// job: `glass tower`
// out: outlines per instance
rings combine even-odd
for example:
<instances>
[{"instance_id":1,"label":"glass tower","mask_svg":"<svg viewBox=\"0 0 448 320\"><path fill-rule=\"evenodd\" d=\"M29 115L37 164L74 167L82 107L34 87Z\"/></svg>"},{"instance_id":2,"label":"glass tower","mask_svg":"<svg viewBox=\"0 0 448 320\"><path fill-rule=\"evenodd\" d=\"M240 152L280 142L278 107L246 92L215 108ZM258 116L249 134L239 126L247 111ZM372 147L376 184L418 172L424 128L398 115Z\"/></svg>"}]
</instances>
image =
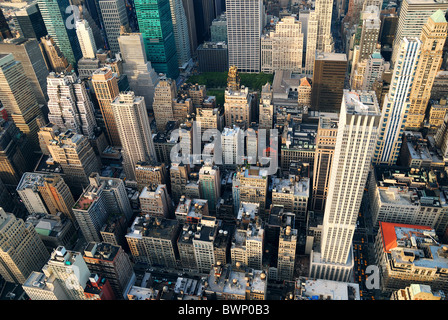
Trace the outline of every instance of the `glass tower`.
<instances>
[{"instance_id":1,"label":"glass tower","mask_svg":"<svg viewBox=\"0 0 448 320\"><path fill-rule=\"evenodd\" d=\"M143 37L147 58L151 63L154 69L158 73L165 73L169 78L176 79L179 74L176 46L175 41L169 0L134 0L137 18L139 26L139 30Z\"/></svg>"}]
</instances>

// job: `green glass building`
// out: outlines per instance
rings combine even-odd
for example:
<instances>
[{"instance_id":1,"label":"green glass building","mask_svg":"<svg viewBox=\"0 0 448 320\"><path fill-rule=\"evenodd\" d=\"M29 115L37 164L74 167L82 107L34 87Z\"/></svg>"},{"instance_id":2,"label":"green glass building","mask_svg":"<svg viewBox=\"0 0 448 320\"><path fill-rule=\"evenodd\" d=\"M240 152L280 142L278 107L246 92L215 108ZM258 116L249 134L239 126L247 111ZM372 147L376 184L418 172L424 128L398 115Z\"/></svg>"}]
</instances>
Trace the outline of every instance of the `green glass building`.
<instances>
[{"instance_id":1,"label":"green glass building","mask_svg":"<svg viewBox=\"0 0 448 320\"><path fill-rule=\"evenodd\" d=\"M76 67L78 59L82 58L82 53L76 33L74 12L71 8L68 0L37 0L38 5L48 33L53 39L63 54L74 67Z\"/></svg>"},{"instance_id":2,"label":"green glass building","mask_svg":"<svg viewBox=\"0 0 448 320\"><path fill-rule=\"evenodd\" d=\"M148 60L150 61L152 66L157 73L164 73L168 78L175 79L179 76L176 47L172 21L169 0L134 0L135 8L139 27L139 31L142 35Z\"/></svg>"}]
</instances>

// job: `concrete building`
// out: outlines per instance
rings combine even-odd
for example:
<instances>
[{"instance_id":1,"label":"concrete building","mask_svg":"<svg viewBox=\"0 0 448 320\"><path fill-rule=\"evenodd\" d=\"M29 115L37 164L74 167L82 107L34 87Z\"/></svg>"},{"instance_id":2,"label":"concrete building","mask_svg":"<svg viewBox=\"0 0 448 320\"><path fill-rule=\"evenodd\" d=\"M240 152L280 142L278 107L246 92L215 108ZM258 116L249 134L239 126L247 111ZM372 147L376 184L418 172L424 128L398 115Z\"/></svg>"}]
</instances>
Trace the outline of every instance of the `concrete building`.
<instances>
[{"instance_id":1,"label":"concrete building","mask_svg":"<svg viewBox=\"0 0 448 320\"><path fill-rule=\"evenodd\" d=\"M208 200L209 211L213 214L216 213L216 207L221 194L221 176L219 167L215 166L205 165L199 170L199 186L200 190L201 198Z\"/></svg>"},{"instance_id":2,"label":"concrete building","mask_svg":"<svg viewBox=\"0 0 448 320\"><path fill-rule=\"evenodd\" d=\"M40 35L37 37L12 39L9 41L3 41L0 45L0 54L6 54L13 53L15 61L20 61L33 91L39 104L46 104L47 100L47 84L46 80L49 70L46 64L45 58L40 46L39 41L44 35ZM37 27L37 23L32 25ZM36 2L34 5L37 8Z\"/></svg>"},{"instance_id":3,"label":"concrete building","mask_svg":"<svg viewBox=\"0 0 448 320\"><path fill-rule=\"evenodd\" d=\"M13 20L18 31L21 37L28 39L34 38L35 39L39 39L47 34L47 31L41 13L37 4L37 2L32 2L25 7L18 10L13 13Z\"/></svg>"},{"instance_id":4,"label":"concrete building","mask_svg":"<svg viewBox=\"0 0 448 320\"><path fill-rule=\"evenodd\" d=\"M122 32L118 38L118 41L121 57L123 61L123 73L126 74L128 79L131 90L138 96L143 96L145 99L146 106L148 110L152 110L152 106L154 99L154 92L159 80L159 76L152 67L151 63L147 58L142 35L139 33L130 33Z\"/></svg>"},{"instance_id":5,"label":"concrete building","mask_svg":"<svg viewBox=\"0 0 448 320\"><path fill-rule=\"evenodd\" d=\"M126 236L131 253L133 262L146 264L150 265L155 264L170 268L177 268L177 260L179 255L176 243L180 232L180 225L177 220L163 219L151 217L137 217L131 226L130 231Z\"/></svg>"},{"instance_id":6,"label":"concrete building","mask_svg":"<svg viewBox=\"0 0 448 320\"><path fill-rule=\"evenodd\" d=\"M208 200L202 199L198 199L194 198L192 199L184 197L186 196L181 196L179 203L175 211L175 215L176 219L182 223L199 223L203 216L209 216Z\"/></svg>"},{"instance_id":7,"label":"concrete building","mask_svg":"<svg viewBox=\"0 0 448 320\"><path fill-rule=\"evenodd\" d=\"M197 49L197 54L200 72L224 72L229 69L228 56L228 45L224 42L217 42L207 41L199 45Z\"/></svg>"},{"instance_id":8,"label":"concrete building","mask_svg":"<svg viewBox=\"0 0 448 320\"><path fill-rule=\"evenodd\" d=\"M249 169L243 168L236 172L236 176L235 179L238 180L239 185L238 190L239 188L238 204L237 208L240 208L239 202L259 203L259 212L261 220L266 218L266 209L268 186L269 182L268 179L267 170L261 167L252 167Z\"/></svg>"},{"instance_id":9,"label":"concrete building","mask_svg":"<svg viewBox=\"0 0 448 320\"><path fill-rule=\"evenodd\" d=\"M295 264L298 230L293 228L295 226L288 225L285 227L281 228L279 240L279 244L277 266L277 280L291 280L294 278L295 270Z\"/></svg>"},{"instance_id":10,"label":"concrete building","mask_svg":"<svg viewBox=\"0 0 448 320\"><path fill-rule=\"evenodd\" d=\"M118 40L120 35L120 31L122 26L129 27L129 22L125 4L123 1L115 0L100 0L98 2L104 28L107 39L108 48L112 54L120 53L120 46Z\"/></svg>"},{"instance_id":11,"label":"concrete building","mask_svg":"<svg viewBox=\"0 0 448 320\"><path fill-rule=\"evenodd\" d=\"M169 195L167 187L165 184L159 184L156 188L150 187L144 187L142 191L139 196L139 198L141 209L141 214L155 217L164 218L171 218L173 213L173 208L170 195Z\"/></svg>"},{"instance_id":12,"label":"concrete building","mask_svg":"<svg viewBox=\"0 0 448 320\"><path fill-rule=\"evenodd\" d=\"M405 288L393 292L391 296L390 300L400 300L404 301L421 300L445 300L445 295L443 291L433 292L431 286L427 285L417 284L411 284Z\"/></svg>"},{"instance_id":13,"label":"concrete building","mask_svg":"<svg viewBox=\"0 0 448 320\"><path fill-rule=\"evenodd\" d=\"M374 92L356 92L344 90L335 148L334 159L330 176L329 191L324 215L322 237L320 251L312 250L310 258L310 277L322 279L341 281L347 281L351 275L353 266L352 244L358 213L361 203L373 153L373 148L377 138L380 117L378 103Z\"/></svg>"},{"instance_id":14,"label":"concrete building","mask_svg":"<svg viewBox=\"0 0 448 320\"><path fill-rule=\"evenodd\" d=\"M41 49L44 56L47 67L48 70L54 72L69 72L73 71L73 66L67 59L61 51L55 41L51 36L47 35L47 36L41 38L40 43Z\"/></svg>"},{"instance_id":15,"label":"concrete building","mask_svg":"<svg viewBox=\"0 0 448 320\"><path fill-rule=\"evenodd\" d=\"M289 178L284 178L272 177L272 205L279 205L283 206L285 211L292 212L295 216L296 221L305 222L307 219L308 205L311 192L310 179L307 177L303 177L290 175Z\"/></svg>"},{"instance_id":16,"label":"concrete building","mask_svg":"<svg viewBox=\"0 0 448 320\"><path fill-rule=\"evenodd\" d=\"M445 11L439 9L432 15L428 19L424 25L420 36L421 46L420 54L415 72L414 80L411 87L409 112L406 124L407 129L417 130L423 126L426 110L431 96L431 92L434 80L442 64L442 60L443 50L448 32L448 24L445 18Z\"/></svg>"},{"instance_id":17,"label":"concrete building","mask_svg":"<svg viewBox=\"0 0 448 320\"><path fill-rule=\"evenodd\" d=\"M375 242L376 263L380 266L380 276L381 290L388 292L399 290L412 284L430 285L433 290L441 290L446 291L447 286L446 275L447 271L446 267L448 256L448 246L439 243L436 239L434 230L430 227L395 223L381 222Z\"/></svg>"},{"instance_id":18,"label":"concrete building","mask_svg":"<svg viewBox=\"0 0 448 320\"><path fill-rule=\"evenodd\" d=\"M185 187L189 181L190 167L188 164L178 164L174 163L170 168L170 172L171 192L174 203L178 203L181 197L181 196L185 194Z\"/></svg>"},{"instance_id":19,"label":"concrete building","mask_svg":"<svg viewBox=\"0 0 448 320\"><path fill-rule=\"evenodd\" d=\"M0 274L6 281L19 284L23 284L33 271L39 271L44 265L49 258L49 254L43 242L31 223L25 222L21 219L17 219L13 214L7 213L0 207Z\"/></svg>"},{"instance_id":20,"label":"concrete building","mask_svg":"<svg viewBox=\"0 0 448 320\"><path fill-rule=\"evenodd\" d=\"M166 127L168 122L174 120L174 115L172 106L173 102L177 95L177 89L175 81L169 78L161 77L155 89L153 105L154 115L156 122L157 127L157 131L162 132L164 131Z\"/></svg>"},{"instance_id":21,"label":"concrete building","mask_svg":"<svg viewBox=\"0 0 448 320\"><path fill-rule=\"evenodd\" d=\"M47 93L49 98L48 105L49 113L48 117L50 122L66 130L71 130L77 133L82 134L89 138L92 137L97 126L95 119L93 104L87 91L85 83L80 80L74 73L68 74L64 73L58 74L51 72L47 78Z\"/></svg>"},{"instance_id":22,"label":"concrete building","mask_svg":"<svg viewBox=\"0 0 448 320\"><path fill-rule=\"evenodd\" d=\"M293 15L291 16L282 18L275 26L275 29L261 36L261 72L272 73L278 70L289 70L295 73L302 73L303 38L304 38L301 28L301 22Z\"/></svg>"},{"instance_id":23,"label":"concrete building","mask_svg":"<svg viewBox=\"0 0 448 320\"><path fill-rule=\"evenodd\" d=\"M119 95L118 80L117 76L113 73L111 68L105 67L96 70L92 75L91 81L95 95L99 105L106 129L109 142L113 147L120 147L121 143L113 111L111 105L112 101Z\"/></svg>"},{"instance_id":24,"label":"concrete building","mask_svg":"<svg viewBox=\"0 0 448 320\"><path fill-rule=\"evenodd\" d=\"M24 290L28 296L31 300L69 300L69 298L65 292L62 286L59 282L54 275L47 276L42 272L33 271L22 286Z\"/></svg>"},{"instance_id":25,"label":"concrete building","mask_svg":"<svg viewBox=\"0 0 448 320\"><path fill-rule=\"evenodd\" d=\"M273 97L273 91L272 87L270 83L266 83L262 88L261 92L261 96L259 106L259 119L258 128L267 130L267 135L273 127L274 114Z\"/></svg>"},{"instance_id":26,"label":"concrete building","mask_svg":"<svg viewBox=\"0 0 448 320\"><path fill-rule=\"evenodd\" d=\"M13 121L19 130L26 135L32 145L31 146L34 151L39 150L37 133L39 128L39 121L44 122L43 118L43 114L37 101L35 94L25 73L24 67L20 61L16 61L13 54L0 54L0 98L9 118Z\"/></svg>"},{"instance_id":27,"label":"concrete building","mask_svg":"<svg viewBox=\"0 0 448 320\"><path fill-rule=\"evenodd\" d=\"M122 247L102 242L103 243L90 242L85 248L83 252L83 258L91 272L94 273L100 274L109 281L117 299L122 299L126 298L128 290L135 280L135 274L129 256L123 251Z\"/></svg>"},{"instance_id":28,"label":"concrete building","mask_svg":"<svg viewBox=\"0 0 448 320\"><path fill-rule=\"evenodd\" d=\"M135 167L138 162L143 161L157 161L157 158L152 137L151 129L144 98L140 96L135 96L134 92L129 92L125 93L120 93L118 97L114 99L111 105L122 147L123 161L123 165L126 176L128 180L135 181Z\"/></svg>"},{"instance_id":29,"label":"concrete building","mask_svg":"<svg viewBox=\"0 0 448 320\"><path fill-rule=\"evenodd\" d=\"M168 180L168 175L167 168L165 163L157 162L149 163L151 162L138 162L135 167L135 173L137 185L137 189L141 192L143 188L149 186L153 187L157 187L157 185L163 184L167 184Z\"/></svg>"},{"instance_id":30,"label":"concrete building","mask_svg":"<svg viewBox=\"0 0 448 320\"><path fill-rule=\"evenodd\" d=\"M97 49L93 33L91 29L87 20L80 19L75 22L77 36L81 49L84 58L94 59L96 56Z\"/></svg>"},{"instance_id":31,"label":"concrete building","mask_svg":"<svg viewBox=\"0 0 448 320\"><path fill-rule=\"evenodd\" d=\"M173 25L173 30L175 41L177 54L178 64L179 68L185 68L191 59L190 40L188 34L188 27L187 18L182 0L170 0L170 4L171 14Z\"/></svg>"}]
</instances>

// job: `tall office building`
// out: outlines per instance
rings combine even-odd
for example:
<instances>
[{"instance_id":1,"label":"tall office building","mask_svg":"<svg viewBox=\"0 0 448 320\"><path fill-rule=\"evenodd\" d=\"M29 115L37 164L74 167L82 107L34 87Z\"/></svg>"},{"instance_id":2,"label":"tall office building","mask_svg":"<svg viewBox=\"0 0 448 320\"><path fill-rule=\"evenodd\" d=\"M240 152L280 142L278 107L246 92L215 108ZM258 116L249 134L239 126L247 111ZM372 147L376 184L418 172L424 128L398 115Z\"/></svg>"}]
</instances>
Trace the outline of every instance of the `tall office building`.
<instances>
[{"instance_id":1,"label":"tall office building","mask_svg":"<svg viewBox=\"0 0 448 320\"><path fill-rule=\"evenodd\" d=\"M393 50L391 61L394 67L399 56L398 54L401 49L401 41L405 38L418 38L422 31L423 26L427 23L429 17L440 9L445 14L448 8L448 2L441 0L404 0L401 5L399 14L398 23L392 48Z\"/></svg>"},{"instance_id":2,"label":"tall office building","mask_svg":"<svg viewBox=\"0 0 448 320\"><path fill-rule=\"evenodd\" d=\"M32 224L17 218L12 213L7 213L0 207L0 274L6 281L19 284L23 284L33 271L39 271L44 265L49 258L49 254L44 244L35 230Z\"/></svg>"},{"instance_id":3,"label":"tall office building","mask_svg":"<svg viewBox=\"0 0 448 320\"><path fill-rule=\"evenodd\" d=\"M339 112L341 104L345 78L347 67L347 58L346 54L338 53L316 53L314 64L311 100L311 110L326 112Z\"/></svg>"},{"instance_id":4,"label":"tall office building","mask_svg":"<svg viewBox=\"0 0 448 320\"><path fill-rule=\"evenodd\" d=\"M161 184L155 187L144 187L139 196L139 200L141 209L141 215L146 215L147 214L154 217L164 218L168 218L172 215L173 209L171 198L168 191L166 184Z\"/></svg>"},{"instance_id":5,"label":"tall office building","mask_svg":"<svg viewBox=\"0 0 448 320\"><path fill-rule=\"evenodd\" d=\"M352 272L353 265L352 242L359 210L361 203L373 153L378 134L380 115L377 99L373 91L368 92L344 90L335 148L334 157L329 183L329 190L325 210L320 251L311 251L310 277L347 282Z\"/></svg>"},{"instance_id":6,"label":"tall office building","mask_svg":"<svg viewBox=\"0 0 448 320\"><path fill-rule=\"evenodd\" d=\"M77 20L76 13L66 9L69 8L70 4L69 0L61 0L57 1L49 0L37 0L38 5L40 10L49 36L53 38L56 44L70 64L76 66L78 60L82 57L82 53L80 47L76 34L75 21Z\"/></svg>"},{"instance_id":7,"label":"tall office building","mask_svg":"<svg viewBox=\"0 0 448 320\"><path fill-rule=\"evenodd\" d=\"M388 94L386 95L382 109L381 128L378 139L373 161L376 164L383 164L392 165L396 164L402 143L402 138L410 105L410 97L411 87L415 77L416 68L420 57L421 45L421 41L416 38L410 39L404 38L400 44L399 55L395 65L390 88Z\"/></svg>"},{"instance_id":8,"label":"tall office building","mask_svg":"<svg viewBox=\"0 0 448 320\"><path fill-rule=\"evenodd\" d=\"M70 300L86 300L86 296L84 290L91 274L80 252L70 251L66 250L62 245L53 251L48 261L42 269L43 273L49 278L54 277L55 280L62 289L69 301Z\"/></svg>"},{"instance_id":9,"label":"tall office building","mask_svg":"<svg viewBox=\"0 0 448 320\"><path fill-rule=\"evenodd\" d=\"M28 140L12 121L5 121L1 118L0 123L0 179L7 187L16 188L24 172L33 170L35 163L35 156L32 152Z\"/></svg>"},{"instance_id":10,"label":"tall office building","mask_svg":"<svg viewBox=\"0 0 448 320\"><path fill-rule=\"evenodd\" d=\"M158 83L159 79L158 75L153 68L151 64L147 59L146 53L143 41L142 35L138 33L126 33L122 32L118 40L120 48L121 57L123 61L123 73L127 75L130 87L137 96L143 96L145 99L146 106L148 110L152 110L152 106L154 98L154 94L155 88Z\"/></svg>"},{"instance_id":11,"label":"tall office building","mask_svg":"<svg viewBox=\"0 0 448 320\"><path fill-rule=\"evenodd\" d=\"M112 54L120 53L120 48L118 40L122 26L129 27L129 22L125 4L124 0L98 0L99 5L105 33L107 38L108 47Z\"/></svg>"},{"instance_id":12,"label":"tall office building","mask_svg":"<svg viewBox=\"0 0 448 320\"><path fill-rule=\"evenodd\" d=\"M47 78L47 91L49 98L48 105L49 113L48 117L50 122L61 128L64 128L86 136L91 138L97 126L95 121L94 108L84 82L78 79L75 73L63 73L61 74L51 73Z\"/></svg>"},{"instance_id":13,"label":"tall office building","mask_svg":"<svg viewBox=\"0 0 448 320\"><path fill-rule=\"evenodd\" d=\"M317 39L316 50L323 52L332 52L332 41L331 28L333 5L333 0L316 0L315 7L315 12L317 16L318 25L317 34Z\"/></svg>"},{"instance_id":14,"label":"tall office building","mask_svg":"<svg viewBox=\"0 0 448 320\"><path fill-rule=\"evenodd\" d=\"M37 4L37 2L33 2L21 9L14 12L13 17L14 22L17 29L21 37L28 39L32 38L39 39L45 36L47 32L41 13Z\"/></svg>"},{"instance_id":15,"label":"tall office building","mask_svg":"<svg viewBox=\"0 0 448 320\"><path fill-rule=\"evenodd\" d=\"M69 62L51 36L47 35L41 39L40 43L47 67L49 71L58 72L71 72L73 69L73 65Z\"/></svg>"},{"instance_id":16,"label":"tall office building","mask_svg":"<svg viewBox=\"0 0 448 320\"><path fill-rule=\"evenodd\" d=\"M117 77L109 67L105 67L96 70L92 75L91 81L96 98L100 107L101 113L105 124L108 137L110 144L116 147L120 147L121 143L115 119L111 105L112 101L119 95L118 81Z\"/></svg>"},{"instance_id":17,"label":"tall office building","mask_svg":"<svg viewBox=\"0 0 448 320\"><path fill-rule=\"evenodd\" d=\"M318 17L316 11L312 11L309 15L307 30L306 51L305 64L304 73L309 76L313 75L314 65L314 61L316 56L317 44L317 35L319 22L318 21Z\"/></svg>"},{"instance_id":18,"label":"tall office building","mask_svg":"<svg viewBox=\"0 0 448 320\"><path fill-rule=\"evenodd\" d=\"M5 54L13 53L14 59L21 62L29 82L36 97L38 103L44 105L47 103L47 96L46 77L48 76L49 72L44 55L39 44L39 38L31 39L18 38L7 42L0 42L0 53Z\"/></svg>"},{"instance_id":19,"label":"tall office building","mask_svg":"<svg viewBox=\"0 0 448 320\"><path fill-rule=\"evenodd\" d=\"M88 178L92 172L99 172L101 165L91 145L86 137L69 130L61 133L56 131L48 132L51 138L45 141L46 147L54 161L60 165L64 173L64 179L68 186L75 196L80 195L85 187L90 183Z\"/></svg>"},{"instance_id":20,"label":"tall office building","mask_svg":"<svg viewBox=\"0 0 448 320\"><path fill-rule=\"evenodd\" d=\"M121 93L111 104L122 146L123 160L123 166L128 180L135 181L135 167L138 162L143 161L157 161L149 120L146 109L145 101L143 97L137 96L131 91L126 93Z\"/></svg>"},{"instance_id":21,"label":"tall office building","mask_svg":"<svg viewBox=\"0 0 448 320\"><path fill-rule=\"evenodd\" d=\"M65 293L63 288L56 278L52 274L49 278L42 272L33 271L22 286L28 297L32 300L69 300L69 297Z\"/></svg>"},{"instance_id":22,"label":"tall office building","mask_svg":"<svg viewBox=\"0 0 448 320\"><path fill-rule=\"evenodd\" d=\"M259 208L260 218L266 219L267 215L266 209L268 186L269 181L267 173L267 170L260 167L252 167L248 169L242 168L236 174L236 179L239 183L238 190L239 188L239 201L242 202L259 203Z\"/></svg>"},{"instance_id":23,"label":"tall office building","mask_svg":"<svg viewBox=\"0 0 448 320\"><path fill-rule=\"evenodd\" d=\"M138 189L140 193L143 188L147 186L151 186L155 187L160 184L167 184L168 179L167 174L167 166L162 162L142 162L137 163L135 167L135 172L137 185L137 189Z\"/></svg>"},{"instance_id":24,"label":"tall office building","mask_svg":"<svg viewBox=\"0 0 448 320\"><path fill-rule=\"evenodd\" d=\"M190 39L188 33L188 24L186 15L182 0L170 0L170 4L171 14L173 25L173 29L176 46L178 63L179 68L184 67L191 60Z\"/></svg>"},{"instance_id":25,"label":"tall office building","mask_svg":"<svg viewBox=\"0 0 448 320\"><path fill-rule=\"evenodd\" d=\"M441 10L437 10L428 20L423 27L420 37L421 45L421 50L410 94L410 103L409 112L406 124L406 129L418 129L422 127L427 107L431 96L431 92L435 78L442 64L443 49L446 41L448 24L445 18L445 13Z\"/></svg>"},{"instance_id":26,"label":"tall office building","mask_svg":"<svg viewBox=\"0 0 448 320\"><path fill-rule=\"evenodd\" d=\"M147 56L156 72L166 74L166 76L173 79L177 79L179 72L175 36L174 32L170 6L170 0L134 0L135 8L140 32L143 38Z\"/></svg>"},{"instance_id":27,"label":"tall office building","mask_svg":"<svg viewBox=\"0 0 448 320\"><path fill-rule=\"evenodd\" d=\"M380 9L375 6L369 6L361 13L362 19L362 25L361 36L359 44L359 57L358 62L368 58L373 53L377 46L379 37L379 33L381 24L380 17Z\"/></svg>"},{"instance_id":28,"label":"tall office building","mask_svg":"<svg viewBox=\"0 0 448 320\"><path fill-rule=\"evenodd\" d=\"M275 30L272 31L261 36L261 72L273 73L278 70L288 70L294 73L302 73L303 48L304 34L303 36L301 22L293 15L282 18L275 26Z\"/></svg>"},{"instance_id":29,"label":"tall office building","mask_svg":"<svg viewBox=\"0 0 448 320\"><path fill-rule=\"evenodd\" d=\"M156 123L157 131L161 132L165 131L168 122L174 120L174 115L172 106L173 102L177 95L177 91L176 82L169 78L165 77L161 77L155 89L154 98L153 104L154 116Z\"/></svg>"},{"instance_id":30,"label":"tall office building","mask_svg":"<svg viewBox=\"0 0 448 320\"><path fill-rule=\"evenodd\" d=\"M182 0L182 3L184 8L187 24L191 55L194 56L199 43L198 42L196 31L196 21L194 7L194 0Z\"/></svg>"},{"instance_id":31,"label":"tall office building","mask_svg":"<svg viewBox=\"0 0 448 320\"><path fill-rule=\"evenodd\" d=\"M321 116L319 119L319 124L316 139L316 151L313 174L313 178L311 210L318 212L324 212L326 200L329 192L329 179L333 162L338 126L338 118L335 113L334 117Z\"/></svg>"},{"instance_id":32,"label":"tall office building","mask_svg":"<svg viewBox=\"0 0 448 320\"><path fill-rule=\"evenodd\" d=\"M262 0L226 0L227 29L228 41L229 66L236 66L241 72L252 73L260 72L260 37L262 33L263 25L264 8Z\"/></svg>"},{"instance_id":33,"label":"tall office building","mask_svg":"<svg viewBox=\"0 0 448 320\"><path fill-rule=\"evenodd\" d=\"M173 201L177 204L179 201L182 195L184 195L186 190L185 191L186 186L189 181L190 168L189 164L182 164L173 163L170 168L170 172L171 192Z\"/></svg>"},{"instance_id":34,"label":"tall office building","mask_svg":"<svg viewBox=\"0 0 448 320\"><path fill-rule=\"evenodd\" d=\"M192 242L193 242L194 252L197 268L200 273L206 273L210 271L215 263L214 246L215 239L217 238L219 227L220 221L213 217L207 217L203 216L200 221L196 232Z\"/></svg>"},{"instance_id":35,"label":"tall office building","mask_svg":"<svg viewBox=\"0 0 448 320\"><path fill-rule=\"evenodd\" d=\"M39 146L37 134L39 127L38 121L43 121L43 115L33 91L25 74L24 68L20 62L15 60L13 54L0 54L0 99L7 112L8 116L15 124L20 131L26 134L32 145L33 150L39 150Z\"/></svg>"},{"instance_id":36,"label":"tall office building","mask_svg":"<svg viewBox=\"0 0 448 320\"><path fill-rule=\"evenodd\" d=\"M91 28L86 20L76 20L76 31L77 35L80 45L82 53L84 58L94 59L96 56L97 49L93 33Z\"/></svg>"},{"instance_id":37,"label":"tall office building","mask_svg":"<svg viewBox=\"0 0 448 320\"><path fill-rule=\"evenodd\" d=\"M3 11L4 10L0 9L0 39L3 40L10 38L12 38L12 36L10 28L8 23L3 13Z\"/></svg>"},{"instance_id":38,"label":"tall office building","mask_svg":"<svg viewBox=\"0 0 448 320\"><path fill-rule=\"evenodd\" d=\"M305 222L307 219L308 203L311 193L310 179L307 177L301 177L297 175L289 175L288 179L276 178L272 177L272 204L274 205L283 206L285 212L289 212L295 214L295 221Z\"/></svg>"},{"instance_id":39,"label":"tall office building","mask_svg":"<svg viewBox=\"0 0 448 320\"><path fill-rule=\"evenodd\" d=\"M212 213L216 213L216 207L221 194L221 176L219 168L216 166L204 165L199 172L199 184L201 192L202 198L208 200L209 211Z\"/></svg>"}]
</instances>

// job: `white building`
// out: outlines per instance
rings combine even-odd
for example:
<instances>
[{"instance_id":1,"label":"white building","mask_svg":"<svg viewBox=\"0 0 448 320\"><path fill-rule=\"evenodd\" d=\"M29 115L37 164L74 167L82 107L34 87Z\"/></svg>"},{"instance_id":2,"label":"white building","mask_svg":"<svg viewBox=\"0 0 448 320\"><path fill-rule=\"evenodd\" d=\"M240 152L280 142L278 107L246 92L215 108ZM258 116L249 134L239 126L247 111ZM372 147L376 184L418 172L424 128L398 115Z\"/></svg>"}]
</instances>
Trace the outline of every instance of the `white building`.
<instances>
[{"instance_id":1,"label":"white building","mask_svg":"<svg viewBox=\"0 0 448 320\"><path fill-rule=\"evenodd\" d=\"M363 194L378 133L378 128L380 117L380 113L376 96L373 91L367 92L344 90L333 163L329 183L329 191L324 216L322 236L320 251L315 250L311 252L311 258L310 277L322 279L341 281L348 281L353 268L352 241Z\"/></svg>"},{"instance_id":2,"label":"white building","mask_svg":"<svg viewBox=\"0 0 448 320\"><path fill-rule=\"evenodd\" d=\"M76 23L76 31L82 53L84 58L92 59L96 58L97 49L93 33L91 29L87 20L77 20Z\"/></svg>"},{"instance_id":3,"label":"white building","mask_svg":"<svg viewBox=\"0 0 448 320\"><path fill-rule=\"evenodd\" d=\"M260 38L264 22L264 8L262 0L226 0L227 31L228 43L229 66L236 66L240 72L252 73L256 73L260 71Z\"/></svg>"},{"instance_id":4,"label":"white building","mask_svg":"<svg viewBox=\"0 0 448 320\"><path fill-rule=\"evenodd\" d=\"M411 88L420 53L421 41L416 38L409 39L405 37L400 44L399 56L393 72L392 79L389 91L385 97L382 109L381 126L373 161L376 164L383 164L392 165L396 164L399 154L407 116L410 106L410 97Z\"/></svg>"},{"instance_id":5,"label":"white building","mask_svg":"<svg viewBox=\"0 0 448 320\"><path fill-rule=\"evenodd\" d=\"M171 16L172 18L174 35L176 47L178 62L179 67L184 67L191 60L190 44L186 14L184 8L182 0L170 0Z\"/></svg>"},{"instance_id":6,"label":"white building","mask_svg":"<svg viewBox=\"0 0 448 320\"><path fill-rule=\"evenodd\" d=\"M123 150L123 166L128 180L135 180L135 166L138 162L143 161L157 160L148 116L145 103L144 97L139 96L135 96L134 92L126 92L119 95L111 104L113 111Z\"/></svg>"}]
</instances>

